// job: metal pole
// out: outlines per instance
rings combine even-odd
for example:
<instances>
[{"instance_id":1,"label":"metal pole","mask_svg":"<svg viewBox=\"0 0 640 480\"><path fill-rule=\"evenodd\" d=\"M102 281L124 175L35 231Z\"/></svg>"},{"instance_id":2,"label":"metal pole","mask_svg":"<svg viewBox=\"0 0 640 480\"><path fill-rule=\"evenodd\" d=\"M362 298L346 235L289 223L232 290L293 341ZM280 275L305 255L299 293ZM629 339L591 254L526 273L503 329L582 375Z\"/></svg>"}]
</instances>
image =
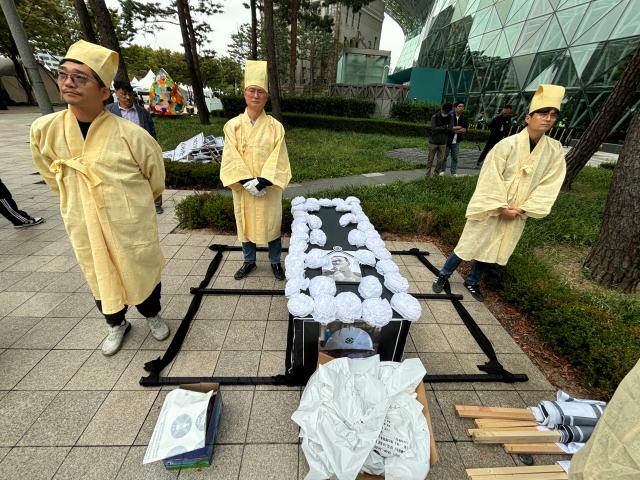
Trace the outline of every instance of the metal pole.
<instances>
[{"instance_id":1,"label":"metal pole","mask_svg":"<svg viewBox=\"0 0 640 480\"><path fill-rule=\"evenodd\" d=\"M40 111L44 115L54 112L47 93L31 48L28 42L26 32L17 11L14 0L0 0L0 5L7 21L10 32L14 39L18 50L19 55L33 89Z\"/></svg>"}]
</instances>

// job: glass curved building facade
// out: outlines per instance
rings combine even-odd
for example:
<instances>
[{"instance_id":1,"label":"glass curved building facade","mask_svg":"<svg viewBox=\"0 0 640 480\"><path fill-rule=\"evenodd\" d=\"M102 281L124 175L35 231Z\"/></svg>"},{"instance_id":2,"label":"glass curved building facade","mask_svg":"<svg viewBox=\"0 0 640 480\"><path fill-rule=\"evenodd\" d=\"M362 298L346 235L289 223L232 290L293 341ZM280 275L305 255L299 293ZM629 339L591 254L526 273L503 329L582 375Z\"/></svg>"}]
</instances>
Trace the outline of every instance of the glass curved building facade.
<instances>
[{"instance_id":1,"label":"glass curved building facade","mask_svg":"<svg viewBox=\"0 0 640 480\"><path fill-rule=\"evenodd\" d=\"M468 111L473 114L483 111L490 116L495 114L506 101L512 105L517 116L523 117L538 83L551 83L565 85L567 92L562 115L572 127L583 127L589 123L606 98L640 43L640 0L386 0L386 11L398 22L405 32L405 45L394 72L413 67L428 67L446 70L443 101L461 100L466 102ZM631 105L614 130L621 130L630 119Z\"/></svg>"}]
</instances>

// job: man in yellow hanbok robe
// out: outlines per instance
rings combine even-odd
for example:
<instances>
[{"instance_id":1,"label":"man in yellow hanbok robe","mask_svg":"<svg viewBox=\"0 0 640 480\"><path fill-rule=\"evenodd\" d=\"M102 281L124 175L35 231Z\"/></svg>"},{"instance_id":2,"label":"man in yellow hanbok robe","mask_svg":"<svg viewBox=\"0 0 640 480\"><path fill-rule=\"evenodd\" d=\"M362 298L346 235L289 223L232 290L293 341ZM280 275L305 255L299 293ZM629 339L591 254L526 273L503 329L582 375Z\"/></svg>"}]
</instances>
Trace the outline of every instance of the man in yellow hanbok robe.
<instances>
[{"instance_id":1,"label":"man in yellow hanbok robe","mask_svg":"<svg viewBox=\"0 0 640 480\"><path fill-rule=\"evenodd\" d=\"M141 314L146 317L153 336L159 340L167 338L170 331L160 315L160 281L164 260L159 244L154 199L164 191L165 170L159 145L146 131L134 123L104 111L103 102L110 94L109 88L118 68L118 53L88 42L80 41L71 46L59 65L58 86L69 109L39 118L32 124L30 138L34 162L47 184L60 195L61 214L79 265L108 324L108 335L102 345L104 355L112 355L119 350L131 325L125 318L128 305L135 305Z\"/></svg>"},{"instance_id":2,"label":"man in yellow hanbok robe","mask_svg":"<svg viewBox=\"0 0 640 480\"><path fill-rule=\"evenodd\" d=\"M284 129L281 123L264 112L268 94L267 63L262 61L246 61L244 98L247 106L244 112L226 123L224 127L224 147L220 172L221 183L232 190L238 238L242 243L244 263L234 276L238 280L247 276L256 266L256 244L267 244L272 271L276 279L284 280L284 272L280 262L281 250L282 194L291 179L291 173L288 155L284 137Z\"/></svg>"},{"instance_id":3,"label":"man in yellow hanbok robe","mask_svg":"<svg viewBox=\"0 0 640 480\"><path fill-rule=\"evenodd\" d=\"M558 115L564 94L564 87L553 85L540 85L532 99L529 113L525 117L527 127L517 134L503 139L489 153L481 170L475 191L468 205L466 213L467 221L458 244L445 263L432 287L434 293L440 293L451 275L462 260L472 261L471 270L463 285L477 301L485 300L478 285L482 271L488 263L506 264L521 237L527 218L542 218L549 214L560 190L566 171L562 144L544 135L553 125Z\"/></svg>"}]
</instances>

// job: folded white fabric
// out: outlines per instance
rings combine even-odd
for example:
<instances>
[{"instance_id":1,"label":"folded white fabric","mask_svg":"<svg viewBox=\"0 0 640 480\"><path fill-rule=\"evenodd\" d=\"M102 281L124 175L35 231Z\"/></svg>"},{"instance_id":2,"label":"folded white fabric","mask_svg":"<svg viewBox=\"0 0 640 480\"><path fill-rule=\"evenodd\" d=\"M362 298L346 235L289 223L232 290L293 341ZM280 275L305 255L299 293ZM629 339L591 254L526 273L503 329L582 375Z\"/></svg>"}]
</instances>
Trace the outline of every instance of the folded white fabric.
<instances>
[{"instance_id":1,"label":"folded white fabric","mask_svg":"<svg viewBox=\"0 0 640 480\"><path fill-rule=\"evenodd\" d=\"M312 214L309 214L307 218L307 222L310 228L313 229L320 229L322 226L322 222L320 218L316 215Z\"/></svg>"},{"instance_id":2,"label":"folded white fabric","mask_svg":"<svg viewBox=\"0 0 640 480\"><path fill-rule=\"evenodd\" d=\"M302 231L292 231L291 237L292 241L303 241L308 242L309 240L309 233Z\"/></svg>"},{"instance_id":3,"label":"folded white fabric","mask_svg":"<svg viewBox=\"0 0 640 480\"><path fill-rule=\"evenodd\" d=\"M360 264L371 266L376 266L376 260L375 256L372 252L368 250L360 249L353 252L353 254Z\"/></svg>"},{"instance_id":4,"label":"folded white fabric","mask_svg":"<svg viewBox=\"0 0 640 480\"><path fill-rule=\"evenodd\" d=\"M370 250L372 251L379 248L385 248L385 244L383 240L380 238L371 238L367 237L365 242L365 246Z\"/></svg>"},{"instance_id":5,"label":"folded white fabric","mask_svg":"<svg viewBox=\"0 0 640 480\"><path fill-rule=\"evenodd\" d=\"M308 234L309 230L309 226L305 223L298 222L298 224L295 220L292 224L291 228L292 236L303 235Z\"/></svg>"},{"instance_id":6,"label":"folded white fabric","mask_svg":"<svg viewBox=\"0 0 640 480\"><path fill-rule=\"evenodd\" d=\"M335 207L337 212L350 212L352 208L350 204L348 204L343 200L342 200L338 202L337 203Z\"/></svg>"},{"instance_id":7,"label":"folded white fabric","mask_svg":"<svg viewBox=\"0 0 640 480\"><path fill-rule=\"evenodd\" d=\"M305 200L306 201L305 197L301 196L297 196L292 199L291 204L293 206L304 204Z\"/></svg>"},{"instance_id":8,"label":"folded white fabric","mask_svg":"<svg viewBox=\"0 0 640 480\"><path fill-rule=\"evenodd\" d=\"M302 212L306 213L307 210L306 205L306 201L305 203L294 205L291 208L292 214L294 214L296 212ZM294 215L294 219L295 217L295 215Z\"/></svg>"},{"instance_id":9,"label":"folded white fabric","mask_svg":"<svg viewBox=\"0 0 640 480\"><path fill-rule=\"evenodd\" d=\"M365 232L366 238L367 240L372 239L379 239L381 238L379 233L375 230L368 230L366 231Z\"/></svg>"},{"instance_id":10,"label":"folded white fabric","mask_svg":"<svg viewBox=\"0 0 640 480\"><path fill-rule=\"evenodd\" d=\"M324 325L326 325L336 320L336 309L335 298L333 295L321 294L314 297L314 306L312 315L314 320Z\"/></svg>"},{"instance_id":11,"label":"folded white fabric","mask_svg":"<svg viewBox=\"0 0 640 480\"><path fill-rule=\"evenodd\" d=\"M384 275L384 284L387 289L394 293L407 292L409 288L408 280L404 277L398 272L392 272Z\"/></svg>"},{"instance_id":12,"label":"folded white fabric","mask_svg":"<svg viewBox=\"0 0 640 480\"><path fill-rule=\"evenodd\" d=\"M309 286L310 280L304 276L298 275L300 276L295 276L289 279L288 280L285 286L285 296L290 297L296 294L301 292L303 290L307 290Z\"/></svg>"},{"instance_id":13,"label":"folded white fabric","mask_svg":"<svg viewBox=\"0 0 640 480\"><path fill-rule=\"evenodd\" d=\"M362 303L359 297L354 292L342 292L335 296L336 314L337 320L338 320L344 323L352 323L360 319L362 315Z\"/></svg>"},{"instance_id":14,"label":"folded white fabric","mask_svg":"<svg viewBox=\"0 0 640 480\"><path fill-rule=\"evenodd\" d=\"M361 297L365 299L374 298L380 297L382 293L382 286L380 282L377 277L370 275L362 278L359 285L358 290Z\"/></svg>"},{"instance_id":15,"label":"folded white fabric","mask_svg":"<svg viewBox=\"0 0 640 480\"><path fill-rule=\"evenodd\" d=\"M378 260L375 266L377 272L383 276L395 272L399 272L399 268L396 263L392 260Z\"/></svg>"},{"instance_id":16,"label":"folded white fabric","mask_svg":"<svg viewBox=\"0 0 640 480\"><path fill-rule=\"evenodd\" d=\"M306 254L302 253L291 253L287 255L284 262L285 264L285 269L292 269L290 268L299 269L299 267L304 268Z\"/></svg>"},{"instance_id":17,"label":"folded white fabric","mask_svg":"<svg viewBox=\"0 0 640 480\"><path fill-rule=\"evenodd\" d=\"M375 228L371 222L367 220L365 221L358 222L357 229L363 232L365 232L369 230L375 230Z\"/></svg>"},{"instance_id":18,"label":"folded white fabric","mask_svg":"<svg viewBox=\"0 0 640 480\"><path fill-rule=\"evenodd\" d=\"M319 201L315 198L307 198L306 202L305 203L305 208L307 212L311 212L320 210L321 207Z\"/></svg>"},{"instance_id":19,"label":"folded white fabric","mask_svg":"<svg viewBox=\"0 0 640 480\"><path fill-rule=\"evenodd\" d=\"M287 304L289 312L295 317L306 317L313 312L314 306L314 300L306 294L302 293L298 293L289 297Z\"/></svg>"},{"instance_id":20,"label":"folded white fabric","mask_svg":"<svg viewBox=\"0 0 640 480\"><path fill-rule=\"evenodd\" d=\"M360 199L354 196L350 196L345 199L345 203L350 204L356 204L360 205L361 202Z\"/></svg>"},{"instance_id":21,"label":"folded white fabric","mask_svg":"<svg viewBox=\"0 0 640 480\"><path fill-rule=\"evenodd\" d=\"M302 239L296 240L293 237L290 241L288 249L289 254L297 254L304 253L307 249L308 245L307 241L306 241Z\"/></svg>"},{"instance_id":22,"label":"folded white fabric","mask_svg":"<svg viewBox=\"0 0 640 480\"><path fill-rule=\"evenodd\" d=\"M294 220L301 219L305 221L306 224L306 218L309 214L304 209L304 205L302 205L302 208L299 208L295 210L292 206L292 215L294 219ZM299 204L298 206L295 207L299 207Z\"/></svg>"},{"instance_id":23,"label":"folded white fabric","mask_svg":"<svg viewBox=\"0 0 640 480\"><path fill-rule=\"evenodd\" d=\"M320 268L327 264L328 259L327 252L321 249L313 249L306 254L305 260L305 264L307 268Z\"/></svg>"},{"instance_id":24,"label":"folded white fabric","mask_svg":"<svg viewBox=\"0 0 640 480\"><path fill-rule=\"evenodd\" d=\"M302 262L298 262L288 267L285 271L285 276L287 280L289 280L293 278L304 276L305 271L304 268L304 263Z\"/></svg>"},{"instance_id":25,"label":"folded white fabric","mask_svg":"<svg viewBox=\"0 0 640 480\"><path fill-rule=\"evenodd\" d=\"M352 230L348 232L348 240L350 244L355 246L360 247L364 246L366 241L366 237L364 233L362 231L355 229Z\"/></svg>"},{"instance_id":26,"label":"folded white fabric","mask_svg":"<svg viewBox=\"0 0 640 480\"><path fill-rule=\"evenodd\" d=\"M332 206L332 200L327 198L322 198L318 200L320 205L323 207L328 207Z\"/></svg>"},{"instance_id":27,"label":"folded white fabric","mask_svg":"<svg viewBox=\"0 0 640 480\"><path fill-rule=\"evenodd\" d=\"M369 222L369 220L368 216L361 211L359 212L353 212L356 218L356 221L359 223L365 222Z\"/></svg>"},{"instance_id":28,"label":"folded white fabric","mask_svg":"<svg viewBox=\"0 0 640 480\"><path fill-rule=\"evenodd\" d=\"M367 298L362 303L362 317L364 321L373 326L379 327L383 327L391 321L393 314L391 306L387 300L378 297L376 298Z\"/></svg>"},{"instance_id":29,"label":"folded white fabric","mask_svg":"<svg viewBox=\"0 0 640 480\"><path fill-rule=\"evenodd\" d=\"M351 223L356 223L356 219L354 214L353 216L353 213L346 213L340 217L339 222L340 226L345 227Z\"/></svg>"},{"instance_id":30,"label":"folded white fabric","mask_svg":"<svg viewBox=\"0 0 640 480\"><path fill-rule=\"evenodd\" d=\"M326 235L322 230L318 229L313 229L310 233L309 238L309 242L312 244L320 246L324 246L326 243L327 239Z\"/></svg>"},{"instance_id":31,"label":"folded white fabric","mask_svg":"<svg viewBox=\"0 0 640 480\"><path fill-rule=\"evenodd\" d=\"M378 259L383 260L390 260L392 257L391 253L385 248L378 247L371 250Z\"/></svg>"},{"instance_id":32,"label":"folded white fabric","mask_svg":"<svg viewBox=\"0 0 640 480\"><path fill-rule=\"evenodd\" d=\"M535 407L530 407L538 424L551 427L555 425L578 426L595 426L597 422L603 414L607 404L603 401L580 399L573 398L559 389L556 396L556 401L551 401L543 400Z\"/></svg>"},{"instance_id":33,"label":"folded white fabric","mask_svg":"<svg viewBox=\"0 0 640 480\"><path fill-rule=\"evenodd\" d=\"M312 278L310 282L309 289L310 295L315 298L319 295L326 295L335 296L336 292L336 285L335 281L331 278L323 276L317 276Z\"/></svg>"},{"instance_id":34,"label":"folded white fabric","mask_svg":"<svg viewBox=\"0 0 640 480\"><path fill-rule=\"evenodd\" d=\"M422 308L418 300L410 294L401 292L394 294L390 302L391 307L404 318L411 321L417 321L420 317L422 312Z\"/></svg>"}]
</instances>

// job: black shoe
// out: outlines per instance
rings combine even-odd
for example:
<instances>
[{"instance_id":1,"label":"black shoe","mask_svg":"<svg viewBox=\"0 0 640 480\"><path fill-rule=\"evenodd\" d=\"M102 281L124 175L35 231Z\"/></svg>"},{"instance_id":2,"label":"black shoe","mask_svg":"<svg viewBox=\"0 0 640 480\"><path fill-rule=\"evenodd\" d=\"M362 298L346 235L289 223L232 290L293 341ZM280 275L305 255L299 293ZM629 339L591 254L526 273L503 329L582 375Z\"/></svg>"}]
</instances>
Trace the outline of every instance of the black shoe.
<instances>
[{"instance_id":1,"label":"black shoe","mask_svg":"<svg viewBox=\"0 0 640 480\"><path fill-rule=\"evenodd\" d=\"M469 284L465 282L464 285L465 287L470 293L474 299L480 302L484 302L484 297L481 292L478 284Z\"/></svg>"},{"instance_id":2,"label":"black shoe","mask_svg":"<svg viewBox=\"0 0 640 480\"><path fill-rule=\"evenodd\" d=\"M280 263L273 263L275 264L271 264L271 266L274 276L277 280L284 280L285 278L285 274L283 269Z\"/></svg>"},{"instance_id":3,"label":"black shoe","mask_svg":"<svg viewBox=\"0 0 640 480\"><path fill-rule=\"evenodd\" d=\"M161 206L156 206L155 208L156 214L163 214L164 212L163 207Z\"/></svg>"},{"instance_id":4,"label":"black shoe","mask_svg":"<svg viewBox=\"0 0 640 480\"><path fill-rule=\"evenodd\" d=\"M246 277L250 272L256 268L256 263L249 263L245 262L239 270L234 274L234 279L239 280Z\"/></svg>"},{"instance_id":5,"label":"black shoe","mask_svg":"<svg viewBox=\"0 0 640 480\"><path fill-rule=\"evenodd\" d=\"M439 275L436 280L432 285L432 291L435 293L441 293L447 281L447 277L445 277L441 275Z\"/></svg>"},{"instance_id":6,"label":"black shoe","mask_svg":"<svg viewBox=\"0 0 640 480\"><path fill-rule=\"evenodd\" d=\"M17 225L14 225L14 228L19 229L34 226L45 222L44 218L39 217L35 217L35 218L30 219L21 224Z\"/></svg>"}]
</instances>

